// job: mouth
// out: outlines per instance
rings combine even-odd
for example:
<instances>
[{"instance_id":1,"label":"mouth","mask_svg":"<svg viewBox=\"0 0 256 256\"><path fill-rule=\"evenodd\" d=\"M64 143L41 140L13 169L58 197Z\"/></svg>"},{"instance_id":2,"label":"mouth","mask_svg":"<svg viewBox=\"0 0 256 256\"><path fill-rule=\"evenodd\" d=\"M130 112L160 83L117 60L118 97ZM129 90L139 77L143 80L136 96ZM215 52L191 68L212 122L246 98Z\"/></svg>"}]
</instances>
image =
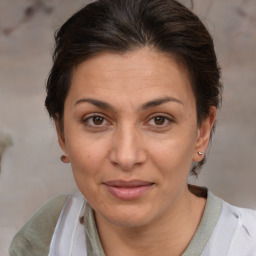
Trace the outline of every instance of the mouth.
<instances>
[{"instance_id":1,"label":"mouth","mask_svg":"<svg viewBox=\"0 0 256 256\"><path fill-rule=\"evenodd\" d=\"M103 183L112 196L122 200L133 200L137 199L141 197L151 189L154 184L154 183L144 181L140 180L125 181L119 180L112 180L114 181L110 181Z\"/></svg>"}]
</instances>

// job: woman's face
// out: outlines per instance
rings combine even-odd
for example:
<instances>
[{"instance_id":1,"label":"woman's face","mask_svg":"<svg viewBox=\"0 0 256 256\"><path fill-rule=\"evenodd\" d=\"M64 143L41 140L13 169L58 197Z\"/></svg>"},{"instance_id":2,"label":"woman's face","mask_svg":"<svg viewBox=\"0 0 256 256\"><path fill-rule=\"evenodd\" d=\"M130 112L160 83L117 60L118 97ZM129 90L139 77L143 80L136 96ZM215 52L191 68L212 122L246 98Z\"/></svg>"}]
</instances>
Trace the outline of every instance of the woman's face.
<instances>
[{"instance_id":1,"label":"woman's face","mask_svg":"<svg viewBox=\"0 0 256 256\"><path fill-rule=\"evenodd\" d=\"M172 212L177 206L188 194L186 183L192 162L202 160L202 156L198 155L198 151L205 152L209 138L214 116L210 117L203 122L202 126L198 127L196 113L196 103L186 71L170 57L150 49L146 48L124 54L105 53L92 58L79 65L74 71L70 90L65 101L64 114L64 134L58 132L60 145L67 155L71 163L76 182L80 190L90 203L98 215L112 223L124 226L136 226L148 224Z\"/></svg>"}]
</instances>

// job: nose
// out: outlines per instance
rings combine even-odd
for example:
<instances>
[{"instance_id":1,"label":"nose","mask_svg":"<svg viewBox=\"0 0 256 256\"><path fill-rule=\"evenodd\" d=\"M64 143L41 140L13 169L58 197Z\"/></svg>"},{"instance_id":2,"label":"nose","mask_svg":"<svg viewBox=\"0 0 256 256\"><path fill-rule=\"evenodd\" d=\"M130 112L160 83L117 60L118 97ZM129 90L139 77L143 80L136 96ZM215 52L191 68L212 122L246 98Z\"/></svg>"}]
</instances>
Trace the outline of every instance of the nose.
<instances>
[{"instance_id":1,"label":"nose","mask_svg":"<svg viewBox=\"0 0 256 256\"><path fill-rule=\"evenodd\" d=\"M142 137L136 129L131 127L125 127L115 132L112 139L112 145L109 156L111 163L116 166L123 170L127 171L132 170L136 166L142 165L147 160L147 155L144 143Z\"/></svg>"}]
</instances>

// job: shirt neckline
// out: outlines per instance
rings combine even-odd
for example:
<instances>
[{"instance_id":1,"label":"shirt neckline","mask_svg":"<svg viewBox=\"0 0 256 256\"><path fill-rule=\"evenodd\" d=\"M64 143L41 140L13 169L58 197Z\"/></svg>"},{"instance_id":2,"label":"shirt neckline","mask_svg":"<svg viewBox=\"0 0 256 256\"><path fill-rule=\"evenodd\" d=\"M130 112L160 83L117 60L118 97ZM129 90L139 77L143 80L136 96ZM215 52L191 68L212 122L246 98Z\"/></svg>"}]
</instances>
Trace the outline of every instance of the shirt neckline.
<instances>
[{"instance_id":1,"label":"shirt neckline","mask_svg":"<svg viewBox=\"0 0 256 256\"><path fill-rule=\"evenodd\" d=\"M210 238L219 219L222 209L223 204L223 200L219 198L213 194L207 189L207 199L205 208L203 214L202 218L199 225L188 246L182 256L201 255L206 245Z\"/></svg>"}]
</instances>

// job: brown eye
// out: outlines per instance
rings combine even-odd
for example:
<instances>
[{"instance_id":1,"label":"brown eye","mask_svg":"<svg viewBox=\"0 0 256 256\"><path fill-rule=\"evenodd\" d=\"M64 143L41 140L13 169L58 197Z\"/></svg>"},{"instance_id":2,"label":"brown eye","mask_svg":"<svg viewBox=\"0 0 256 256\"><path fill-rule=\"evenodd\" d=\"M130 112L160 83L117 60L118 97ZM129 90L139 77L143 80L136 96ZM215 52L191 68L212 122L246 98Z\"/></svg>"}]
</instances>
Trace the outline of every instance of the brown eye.
<instances>
[{"instance_id":1,"label":"brown eye","mask_svg":"<svg viewBox=\"0 0 256 256\"><path fill-rule=\"evenodd\" d=\"M170 124L174 122L173 121L170 117L164 115L158 114L160 115L156 115L151 118L148 123L151 126L149 127L161 128L165 128L169 127Z\"/></svg>"},{"instance_id":2,"label":"brown eye","mask_svg":"<svg viewBox=\"0 0 256 256\"><path fill-rule=\"evenodd\" d=\"M82 119L82 123L88 131L96 132L100 132L105 130L109 128L112 124L103 116L102 117L100 113L93 113L86 117L86 116Z\"/></svg>"},{"instance_id":3,"label":"brown eye","mask_svg":"<svg viewBox=\"0 0 256 256\"><path fill-rule=\"evenodd\" d=\"M94 116L93 119L93 124L96 125L102 125L104 121L104 118L100 116Z\"/></svg>"},{"instance_id":4,"label":"brown eye","mask_svg":"<svg viewBox=\"0 0 256 256\"><path fill-rule=\"evenodd\" d=\"M94 115L86 118L82 121L83 123L84 124L91 127L95 127L97 126L99 127L106 126L108 123L105 118L99 115Z\"/></svg>"},{"instance_id":5,"label":"brown eye","mask_svg":"<svg viewBox=\"0 0 256 256\"><path fill-rule=\"evenodd\" d=\"M166 120L166 118L162 116L158 116L154 118L154 121L156 125L164 125Z\"/></svg>"}]
</instances>

